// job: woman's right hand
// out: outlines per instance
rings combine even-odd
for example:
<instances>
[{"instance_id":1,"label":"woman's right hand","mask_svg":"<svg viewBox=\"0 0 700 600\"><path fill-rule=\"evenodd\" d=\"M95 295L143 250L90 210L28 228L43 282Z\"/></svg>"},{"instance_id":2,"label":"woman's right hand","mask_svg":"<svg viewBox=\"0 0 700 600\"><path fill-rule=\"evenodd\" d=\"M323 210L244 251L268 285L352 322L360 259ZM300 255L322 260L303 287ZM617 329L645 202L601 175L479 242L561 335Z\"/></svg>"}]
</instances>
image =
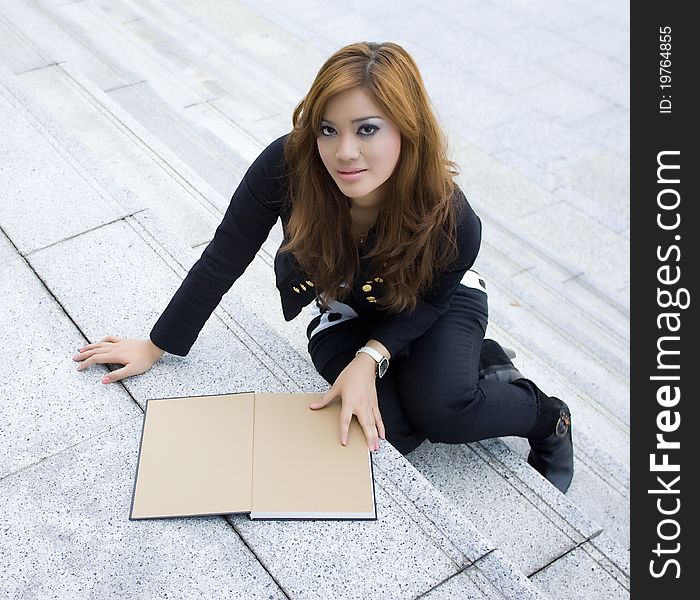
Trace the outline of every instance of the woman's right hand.
<instances>
[{"instance_id":1,"label":"woman's right hand","mask_svg":"<svg viewBox=\"0 0 700 600\"><path fill-rule=\"evenodd\" d=\"M103 377L102 383L108 383L115 382L127 377L144 373L166 352L159 348L148 339L144 340L136 339L125 339L113 336L107 336L98 342L81 347L78 354L73 356L73 360L83 363L76 369L81 371L96 363L122 364L124 367L111 372Z\"/></svg>"}]
</instances>

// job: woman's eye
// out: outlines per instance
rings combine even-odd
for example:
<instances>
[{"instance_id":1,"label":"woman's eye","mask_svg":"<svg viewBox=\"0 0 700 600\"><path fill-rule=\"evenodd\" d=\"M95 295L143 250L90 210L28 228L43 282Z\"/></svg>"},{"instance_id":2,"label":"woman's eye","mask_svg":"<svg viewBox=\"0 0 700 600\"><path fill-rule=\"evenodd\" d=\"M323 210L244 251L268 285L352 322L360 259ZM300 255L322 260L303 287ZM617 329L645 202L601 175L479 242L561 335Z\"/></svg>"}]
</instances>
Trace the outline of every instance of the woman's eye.
<instances>
[{"instance_id":1,"label":"woman's eye","mask_svg":"<svg viewBox=\"0 0 700 600\"><path fill-rule=\"evenodd\" d=\"M375 125L369 124L365 124L360 127L360 131L366 128L368 128L372 130L368 133L365 134L367 135L372 135L374 132L380 128Z\"/></svg>"},{"instance_id":2,"label":"woman's eye","mask_svg":"<svg viewBox=\"0 0 700 600\"><path fill-rule=\"evenodd\" d=\"M363 137L367 137L373 135L379 128L378 126L371 124L362 124L358 130L358 132L362 132ZM328 137L336 132L332 126L321 125L320 131L323 136ZM330 133L329 133L325 130L330 130Z\"/></svg>"}]
</instances>

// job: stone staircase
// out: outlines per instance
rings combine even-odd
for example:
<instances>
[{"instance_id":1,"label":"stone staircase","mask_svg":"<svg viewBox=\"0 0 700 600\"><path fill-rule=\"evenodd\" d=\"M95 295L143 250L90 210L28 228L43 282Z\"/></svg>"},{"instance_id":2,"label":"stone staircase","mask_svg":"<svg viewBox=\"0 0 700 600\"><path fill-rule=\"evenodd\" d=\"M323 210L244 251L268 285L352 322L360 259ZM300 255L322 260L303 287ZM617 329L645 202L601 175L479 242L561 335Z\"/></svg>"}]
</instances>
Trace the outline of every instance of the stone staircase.
<instances>
[{"instance_id":1,"label":"stone staircase","mask_svg":"<svg viewBox=\"0 0 700 600\"><path fill-rule=\"evenodd\" d=\"M0 556L9 567L0 577L0 588L8 597L47 596L209 597L390 598L623 598L629 596L629 314L619 273L580 257L569 229L551 226L546 231L520 226L537 218L537 209L561 209L563 191L584 203L568 220L596 243L614 242L624 253L625 237L589 217L589 204L600 202L575 186L552 182L508 163L502 150L450 126L452 99L446 90L434 99L464 173L459 181L484 222L484 242L476 267L488 280L491 315L489 335L516 349L518 368L571 405L575 424L576 476L568 495L562 495L525 463L526 441L515 438L452 446L427 442L404 458L386 442L374 457L379 519L375 522L252 522L244 515L129 523L127 517L146 398L246 390L323 391L328 386L316 373L306 353L305 318L283 321L271 263L282 236L279 222L249 268L222 301L187 358L166 355L150 372L107 387L99 383L104 366L77 373L70 357L78 346L108 335L144 337L213 233L246 167L269 142L291 128L291 112L323 60L337 47L354 39L395 39L410 51L438 90L445 90L444 74L419 43L394 30L402 21L379 11L375 25L343 40L306 33L301 13L260 3L11 0L0 7L0 153L0 243L2 363L9 375L2 380L5 448L0 466L0 501L3 511ZM343 9L321 4L312 24ZM572 155L591 157L586 145Z\"/></svg>"}]
</instances>

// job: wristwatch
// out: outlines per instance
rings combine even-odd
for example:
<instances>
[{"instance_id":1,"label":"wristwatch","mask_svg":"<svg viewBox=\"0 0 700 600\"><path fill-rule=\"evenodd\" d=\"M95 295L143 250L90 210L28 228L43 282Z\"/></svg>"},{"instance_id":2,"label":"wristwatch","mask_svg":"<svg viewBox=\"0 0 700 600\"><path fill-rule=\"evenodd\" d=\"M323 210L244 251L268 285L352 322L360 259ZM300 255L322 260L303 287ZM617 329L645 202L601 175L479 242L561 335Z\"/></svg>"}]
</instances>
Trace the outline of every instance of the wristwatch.
<instances>
[{"instance_id":1,"label":"wristwatch","mask_svg":"<svg viewBox=\"0 0 700 600\"><path fill-rule=\"evenodd\" d=\"M380 378L384 376L389 366L389 360L376 350L372 348L367 346L363 346L357 351L355 356L362 352L367 354L373 358L377 362L377 367L375 375Z\"/></svg>"}]
</instances>

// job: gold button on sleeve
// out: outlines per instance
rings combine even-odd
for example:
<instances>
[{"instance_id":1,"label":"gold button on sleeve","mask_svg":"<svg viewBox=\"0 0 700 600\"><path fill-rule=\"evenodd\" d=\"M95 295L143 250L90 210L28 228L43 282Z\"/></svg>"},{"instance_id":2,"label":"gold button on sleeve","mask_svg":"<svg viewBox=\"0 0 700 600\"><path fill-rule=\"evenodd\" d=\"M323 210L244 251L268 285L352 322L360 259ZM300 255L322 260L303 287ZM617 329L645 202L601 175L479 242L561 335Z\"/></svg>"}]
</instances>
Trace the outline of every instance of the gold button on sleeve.
<instances>
[{"instance_id":1,"label":"gold button on sleeve","mask_svg":"<svg viewBox=\"0 0 700 600\"><path fill-rule=\"evenodd\" d=\"M364 292L368 292L372 290L372 286L367 284L366 284L362 286L362 289Z\"/></svg>"},{"instance_id":2,"label":"gold button on sleeve","mask_svg":"<svg viewBox=\"0 0 700 600\"><path fill-rule=\"evenodd\" d=\"M300 293L300 291L298 287L294 286L293 285L293 289L296 293Z\"/></svg>"}]
</instances>

